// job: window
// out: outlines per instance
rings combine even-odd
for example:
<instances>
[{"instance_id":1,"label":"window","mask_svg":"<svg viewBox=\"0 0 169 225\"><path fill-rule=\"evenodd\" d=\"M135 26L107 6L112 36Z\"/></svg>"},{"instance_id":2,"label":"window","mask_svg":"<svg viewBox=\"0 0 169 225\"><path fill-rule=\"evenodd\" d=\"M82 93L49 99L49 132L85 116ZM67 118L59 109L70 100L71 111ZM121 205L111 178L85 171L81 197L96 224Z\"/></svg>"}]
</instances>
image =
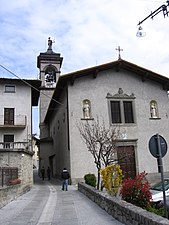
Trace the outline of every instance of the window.
<instances>
[{"instance_id":1,"label":"window","mask_svg":"<svg viewBox=\"0 0 169 225\"><path fill-rule=\"evenodd\" d=\"M110 101L111 109L111 117L112 123L134 123L133 109L133 105L132 101L125 101L122 100L118 101Z\"/></svg>"},{"instance_id":2,"label":"window","mask_svg":"<svg viewBox=\"0 0 169 225\"><path fill-rule=\"evenodd\" d=\"M14 135L7 134L9 135L4 135L4 148L13 148L14 136Z\"/></svg>"},{"instance_id":3,"label":"window","mask_svg":"<svg viewBox=\"0 0 169 225\"><path fill-rule=\"evenodd\" d=\"M5 108L4 111L4 125L14 125L14 108Z\"/></svg>"},{"instance_id":4,"label":"window","mask_svg":"<svg viewBox=\"0 0 169 225\"><path fill-rule=\"evenodd\" d=\"M124 111L124 115L125 123L134 123L133 112L133 110L132 101L123 101Z\"/></svg>"},{"instance_id":5,"label":"window","mask_svg":"<svg viewBox=\"0 0 169 225\"><path fill-rule=\"evenodd\" d=\"M8 93L15 93L15 85L5 85L5 92Z\"/></svg>"},{"instance_id":6,"label":"window","mask_svg":"<svg viewBox=\"0 0 169 225\"><path fill-rule=\"evenodd\" d=\"M135 123L134 112L134 98L135 100L134 94L128 95L123 93L123 91L120 87L119 90L117 94L113 95L112 96L109 92L107 95L110 112L110 119L112 124L128 124Z\"/></svg>"},{"instance_id":7,"label":"window","mask_svg":"<svg viewBox=\"0 0 169 225\"><path fill-rule=\"evenodd\" d=\"M121 123L121 119L120 106L120 101L112 101L110 102L111 106L111 115L112 123Z\"/></svg>"}]
</instances>

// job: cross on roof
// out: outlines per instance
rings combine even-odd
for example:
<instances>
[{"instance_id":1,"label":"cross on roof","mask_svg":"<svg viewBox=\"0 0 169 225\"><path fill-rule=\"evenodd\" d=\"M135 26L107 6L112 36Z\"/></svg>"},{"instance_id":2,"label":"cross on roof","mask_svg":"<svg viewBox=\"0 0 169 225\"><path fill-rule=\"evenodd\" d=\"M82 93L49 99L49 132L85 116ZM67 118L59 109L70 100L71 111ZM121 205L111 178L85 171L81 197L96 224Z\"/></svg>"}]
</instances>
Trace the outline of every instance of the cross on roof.
<instances>
[{"instance_id":1,"label":"cross on roof","mask_svg":"<svg viewBox=\"0 0 169 225\"><path fill-rule=\"evenodd\" d=\"M119 51L119 55L118 59L121 59L120 51L122 51L124 50L119 47L121 46L118 46L118 48L114 49Z\"/></svg>"}]
</instances>

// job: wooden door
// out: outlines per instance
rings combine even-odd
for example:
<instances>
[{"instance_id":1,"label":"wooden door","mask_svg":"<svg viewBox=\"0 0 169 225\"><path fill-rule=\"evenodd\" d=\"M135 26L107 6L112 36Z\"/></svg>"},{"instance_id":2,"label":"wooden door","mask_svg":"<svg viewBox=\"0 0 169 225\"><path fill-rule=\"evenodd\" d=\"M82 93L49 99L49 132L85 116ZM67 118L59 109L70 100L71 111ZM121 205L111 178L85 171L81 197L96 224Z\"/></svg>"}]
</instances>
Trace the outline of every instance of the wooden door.
<instances>
[{"instance_id":1,"label":"wooden door","mask_svg":"<svg viewBox=\"0 0 169 225\"><path fill-rule=\"evenodd\" d=\"M136 175L136 170L135 157L134 146L121 146L117 148L117 152L118 162L123 172L124 178L134 178Z\"/></svg>"}]
</instances>

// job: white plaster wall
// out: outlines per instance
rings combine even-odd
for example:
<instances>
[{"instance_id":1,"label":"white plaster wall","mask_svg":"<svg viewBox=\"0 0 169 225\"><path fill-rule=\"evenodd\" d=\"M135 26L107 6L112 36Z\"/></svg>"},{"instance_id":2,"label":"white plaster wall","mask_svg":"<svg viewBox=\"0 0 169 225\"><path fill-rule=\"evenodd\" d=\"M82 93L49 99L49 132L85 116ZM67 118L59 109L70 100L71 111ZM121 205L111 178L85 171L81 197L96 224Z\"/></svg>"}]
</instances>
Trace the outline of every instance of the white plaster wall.
<instances>
[{"instance_id":1,"label":"white plaster wall","mask_svg":"<svg viewBox=\"0 0 169 225\"><path fill-rule=\"evenodd\" d=\"M3 134L14 134L15 136L15 142L21 141L27 141L28 137L30 138L31 136L32 123L31 100L31 88L26 85L23 83L20 84L19 82L15 83L10 82L10 84L12 84L16 85L16 92L14 93L5 93L4 90L4 85L9 83L0 84L0 91L1 101L0 112L0 116L4 116L4 108L14 108L15 110L15 115L25 115L27 119L26 122L26 128L24 129L0 129L0 141L3 141Z\"/></svg>"},{"instance_id":2,"label":"white plaster wall","mask_svg":"<svg viewBox=\"0 0 169 225\"><path fill-rule=\"evenodd\" d=\"M108 102L106 96L108 92L113 95L118 93L118 89L122 88L125 94L131 95L133 92L135 96L135 102L136 124L130 125L120 125L120 131L126 131L128 139L138 139L136 153L138 164L138 172L147 171L145 172L152 173L157 172L157 166L156 159L149 153L148 143L151 136L158 133L164 137L169 144L169 137L168 133L169 129L169 100L166 93L163 89L161 84L147 80L143 83L140 76L124 71L117 72L110 70L98 74L97 78L95 79L91 76L75 79L74 85L69 85L69 110L70 132L70 136L71 168L72 176L78 178L83 177L86 173L95 171L95 167L92 156L87 150L79 135L79 132L75 123L82 122L81 119L83 117L82 102L85 98L91 100L92 113L92 117L96 119L96 115L103 118L106 123L110 124L108 109ZM160 118L160 120L150 120L150 106L149 104L151 100L157 101ZM164 171L169 171L169 165L166 163L169 159L169 153L163 158L164 166Z\"/></svg>"},{"instance_id":3,"label":"white plaster wall","mask_svg":"<svg viewBox=\"0 0 169 225\"><path fill-rule=\"evenodd\" d=\"M0 142L1 142L5 141L3 140L4 134L13 134L14 136L14 142L27 142L32 136L32 112L31 107L32 109L31 98L31 88L19 80L17 81L7 80L5 83L1 82L0 87L1 104L0 107L0 116L4 118L4 108L14 108L15 110L15 115L19 115L26 116L26 127L24 128L0 128ZM26 153L22 154L22 152L2 152L4 151L0 152L0 165L3 166L11 166L18 167L19 177L21 179L23 188L27 186L32 186L33 182L33 168L32 155L30 155ZM5 84L16 85L16 92L14 93L5 93L4 90L5 90L4 86Z\"/></svg>"}]
</instances>

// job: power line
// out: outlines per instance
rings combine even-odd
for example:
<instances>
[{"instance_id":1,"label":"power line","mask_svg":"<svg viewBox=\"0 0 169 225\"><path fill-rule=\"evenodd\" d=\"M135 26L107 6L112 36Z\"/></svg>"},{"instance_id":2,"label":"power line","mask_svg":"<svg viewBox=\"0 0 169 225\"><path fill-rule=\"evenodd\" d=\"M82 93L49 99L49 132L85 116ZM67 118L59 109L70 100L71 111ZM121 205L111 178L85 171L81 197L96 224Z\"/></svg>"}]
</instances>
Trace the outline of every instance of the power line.
<instances>
[{"instance_id":1,"label":"power line","mask_svg":"<svg viewBox=\"0 0 169 225\"><path fill-rule=\"evenodd\" d=\"M5 67L1 65L0 64L1 68L2 68L8 72L9 73L16 77L20 80L27 85L40 93L40 90L33 86L23 79L18 76L14 73ZM49 98L57 103L61 105L64 105L58 101L54 99L42 92L41 94Z\"/></svg>"}]
</instances>

